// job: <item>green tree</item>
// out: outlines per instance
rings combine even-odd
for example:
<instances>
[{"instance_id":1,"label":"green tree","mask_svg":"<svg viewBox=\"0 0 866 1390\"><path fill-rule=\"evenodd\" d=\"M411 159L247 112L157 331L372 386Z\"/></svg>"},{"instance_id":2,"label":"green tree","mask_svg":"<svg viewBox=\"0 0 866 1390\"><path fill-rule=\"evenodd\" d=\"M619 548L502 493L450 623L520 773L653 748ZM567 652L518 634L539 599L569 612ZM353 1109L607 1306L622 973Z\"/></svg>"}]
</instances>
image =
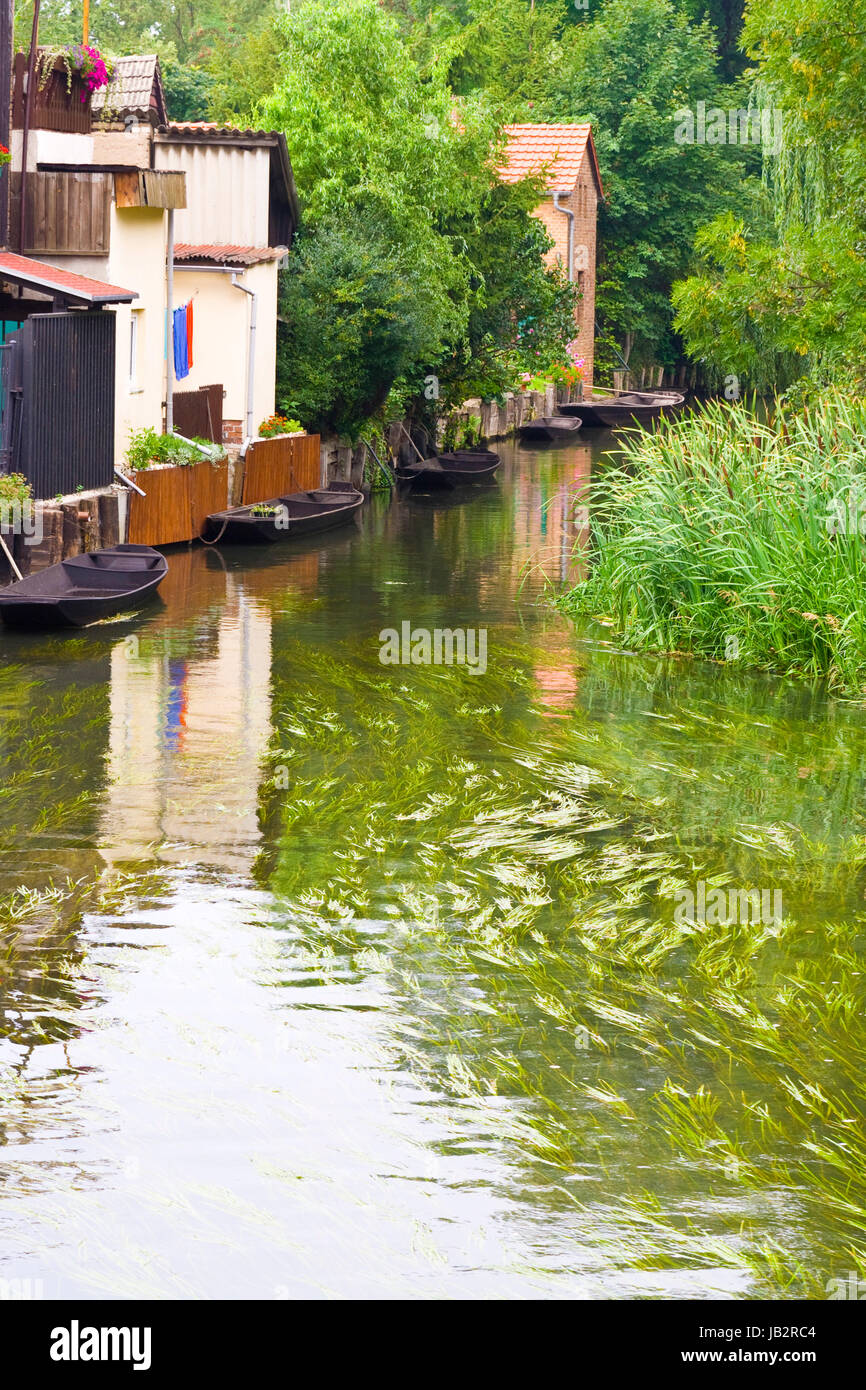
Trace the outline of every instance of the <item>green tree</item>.
<instances>
[{"instance_id":1,"label":"green tree","mask_svg":"<svg viewBox=\"0 0 866 1390\"><path fill-rule=\"evenodd\" d=\"M564 72L546 106L547 118L556 121L591 121L605 190L599 218L600 253L597 286L597 314L604 334L617 338L627 358L673 362L679 349L672 335L671 284L690 268L693 239L698 226L737 197L744 198L742 159L727 146L676 142L676 112L723 98L716 70L714 37L707 23L694 25L667 0L645 0L637 7L629 0L608 0L598 19L573 31Z\"/></svg>"},{"instance_id":2,"label":"green tree","mask_svg":"<svg viewBox=\"0 0 866 1390\"><path fill-rule=\"evenodd\" d=\"M864 382L863 350L866 339L866 211L862 191L866 174L866 113L862 99L866 75L866 0L843 3L839 0L753 0L747 7L744 40L758 66L758 79L767 97L784 112L781 147L765 151L765 178L774 201L775 225L770 231L747 217L713 222L699 233L700 268L674 289L677 322L692 354L704 356L716 369L753 372L752 383L760 387L785 386L793 376L808 372L819 382L842 376L858 387Z\"/></svg>"},{"instance_id":3,"label":"green tree","mask_svg":"<svg viewBox=\"0 0 866 1390\"><path fill-rule=\"evenodd\" d=\"M239 38L275 8L273 0L213 0L90 0L90 41L111 55L163 52L170 47L178 62L202 65L219 39ZM40 41L44 43L80 42L82 36L82 8L80 4L71 7L67 0L45 0L40 7ZM33 0L29 0L16 11L15 29L17 45L24 50L29 46L33 9Z\"/></svg>"},{"instance_id":4,"label":"green tree","mask_svg":"<svg viewBox=\"0 0 866 1390\"><path fill-rule=\"evenodd\" d=\"M202 68L178 63L171 58L160 63L169 119L179 121L195 121L207 119L215 80L208 71Z\"/></svg>"},{"instance_id":5,"label":"green tree","mask_svg":"<svg viewBox=\"0 0 866 1390\"><path fill-rule=\"evenodd\" d=\"M284 275L280 377L281 402L309 424L312 419L352 433L383 400L398 377L412 394L430 371L456 390L470 373L498 392L514 369L520 317L536 319L544 328L537 335L548 358L574 331L563 305L573 292L543 267L541 256L549 243L530 213L538 190L502 187L497 176L497 125L483 100L467 96L457 104L441 69L421 65L398 20L372 0L311 0L278 21L280 75L274 91L257 109L257 119L286 133L306 223L293 263Z\"/></svg>"}]
</instances>

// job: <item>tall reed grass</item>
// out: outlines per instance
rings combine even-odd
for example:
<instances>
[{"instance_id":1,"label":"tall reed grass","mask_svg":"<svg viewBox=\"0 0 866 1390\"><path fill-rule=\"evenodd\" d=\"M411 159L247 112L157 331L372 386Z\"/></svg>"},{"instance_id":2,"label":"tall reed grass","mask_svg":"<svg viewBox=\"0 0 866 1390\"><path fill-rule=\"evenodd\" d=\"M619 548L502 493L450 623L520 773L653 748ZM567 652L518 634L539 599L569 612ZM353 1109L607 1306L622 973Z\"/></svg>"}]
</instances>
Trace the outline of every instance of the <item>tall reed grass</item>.
<instances>
[{"instance_id":1,"label":"tall reed grass","mask_svg":"<svg viewBox=\"0 0 866 1390\"><path fill-rule=\"evenodd\" d=\"M779 412L765 423L745 403L709 405L704 411L628 437L622 465L606 474L593 492L593 552L589 577L559 600L565 610L604 618L627 644L638 649L688 653L758 668L821 678L850 694L866 692L866 502L866 401L852 403L836 394L801 414Z\"/></svg>"}]
</instances>

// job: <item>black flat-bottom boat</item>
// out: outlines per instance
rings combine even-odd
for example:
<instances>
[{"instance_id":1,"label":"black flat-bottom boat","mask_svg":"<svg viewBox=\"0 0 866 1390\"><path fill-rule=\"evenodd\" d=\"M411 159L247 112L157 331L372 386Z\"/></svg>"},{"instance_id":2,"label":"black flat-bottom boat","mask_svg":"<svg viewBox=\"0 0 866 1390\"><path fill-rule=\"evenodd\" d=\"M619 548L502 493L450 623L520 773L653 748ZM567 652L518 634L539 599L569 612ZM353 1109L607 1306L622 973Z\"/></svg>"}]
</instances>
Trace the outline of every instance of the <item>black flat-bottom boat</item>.
<instances>
[{"instance_id":1,"label":"black flat-bottom boat","mask_svg":"<svg viewBox=\"0 0 866 1390\"><path fill-rule=\"evenodd\" d=\"M527 422L519 427L519 436L525 441L549 442L573 437L581 428L581 419L565 415L555 415L548 417L541 417Z\"/></svg>"},{"instance_id":2,"label":"black flat-bottom boat","mask_svg":"<svg viewBox=\"0 0 866 1390\"><path fill-rule=\"evenodd\" d=\"M493 451L480 449L445 453L410 465L398 471L398 480L414 487L427 488L448 488L488 481L500 465L500 456Z\"/></svg>"},{"instance_id":3,"label":"black flat-bottom boat","mask_svg":"<svg viewBox=\"0 0 866 1390\"><path fill-rule=\"evenodd\" d=\"M327 489L317 489L283 496L257 503L228 509L211 514L206 520L201 538L211 543L218 542L255 545L289 541L338 526L350 521L365 499L363 493L345 483L331 483Z\"/></svg>"},{"instance_id":4,"label":"black flat-bottom boat","mask_svg":"<svg viewBox=\"0 0 866 1390\"><path fill-rule=\"evenodd\" d=\"M105 617L140 607L154 596L168 569L167 561L159 551L143 545L122 544L115 547L74 556L37 573L30 575L0 591L0 617L7 626L22 629L43 629L55 627L79 627Z\"/></svg>"},{"instance_id":5,"label":"black flat-bottom boat","mask_svg":"<svg viewBox=\"0 0 866 1390\"><path fill-rule=\"evenodd\" d=\"M627 392L616 396L596 397L586 401L574 402L560 406L561 412L570 417L579 419L585 427L610 428L632 423L651 423L659 419L664 414L672 414L684 403L684 395L671 391Z\"/></svg>"}]
</instances>

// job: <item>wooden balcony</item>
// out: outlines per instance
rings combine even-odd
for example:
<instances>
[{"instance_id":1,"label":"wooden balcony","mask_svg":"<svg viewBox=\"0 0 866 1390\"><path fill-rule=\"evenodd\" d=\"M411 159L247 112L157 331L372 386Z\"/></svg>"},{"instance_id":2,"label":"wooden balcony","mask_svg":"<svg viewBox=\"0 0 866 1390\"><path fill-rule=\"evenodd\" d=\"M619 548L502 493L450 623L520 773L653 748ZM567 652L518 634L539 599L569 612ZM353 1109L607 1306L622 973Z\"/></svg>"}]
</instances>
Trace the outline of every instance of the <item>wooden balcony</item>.
<instances>
[{"instance_id":1,"label":"wooden balcony","mask_svg":"<svg viewBox=\"0 0 866 1390\"><path fill-rule=\"evenodd\" d=\"M30 128L89 134L92 126L90 95L78 75L72 77L71 90L67 90L67 73L63 66L55 63L55 69L42 89L37 80L31 105ZM27 54L17 53L14 60L13 81L13 128L20 129L24 124L27 72Z\"/></svg>"}]
</instances>

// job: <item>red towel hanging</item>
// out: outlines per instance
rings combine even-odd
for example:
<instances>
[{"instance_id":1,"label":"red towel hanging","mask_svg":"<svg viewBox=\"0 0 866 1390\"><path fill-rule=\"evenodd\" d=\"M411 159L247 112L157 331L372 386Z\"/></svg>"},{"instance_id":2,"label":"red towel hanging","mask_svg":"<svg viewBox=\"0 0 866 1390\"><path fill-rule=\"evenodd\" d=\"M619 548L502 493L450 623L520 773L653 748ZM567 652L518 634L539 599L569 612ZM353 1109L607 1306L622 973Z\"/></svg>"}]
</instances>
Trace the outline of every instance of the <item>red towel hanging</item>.
<instances>
[{"instance_id":1,"label":"red towel hanging","mask_svg":"<svg viewBox=\"0 0 866 1390\"><path fill-rule=\"evenodd\" d=\"M191 298L186 307L187 350L188 365L190 369L193 367L193 303Z\"/></svg>"}]
</instances>

